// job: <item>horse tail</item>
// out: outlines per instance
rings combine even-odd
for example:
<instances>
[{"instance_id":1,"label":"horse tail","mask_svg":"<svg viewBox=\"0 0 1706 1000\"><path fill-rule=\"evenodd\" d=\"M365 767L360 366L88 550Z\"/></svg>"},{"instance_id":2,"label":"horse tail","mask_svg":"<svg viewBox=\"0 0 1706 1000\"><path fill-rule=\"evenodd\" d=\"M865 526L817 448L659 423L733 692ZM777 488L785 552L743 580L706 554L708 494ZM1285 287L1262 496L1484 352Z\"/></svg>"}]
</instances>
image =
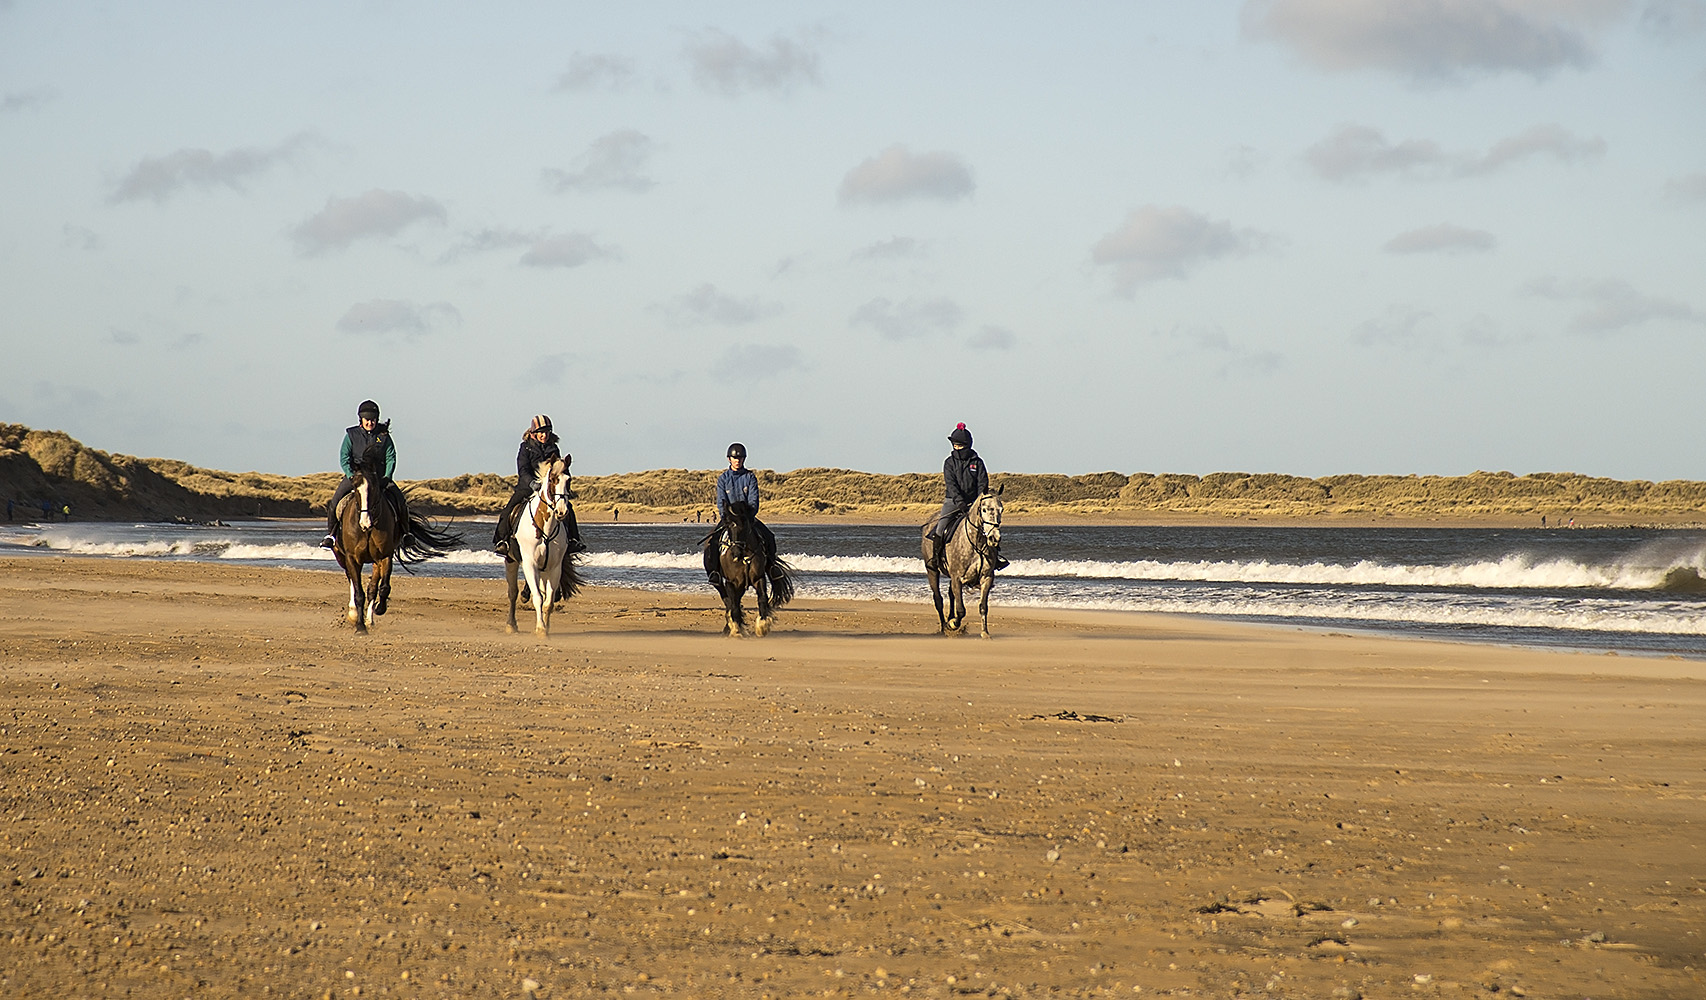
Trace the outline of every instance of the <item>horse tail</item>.
<instances>
[{"instance_id":1,"label":"horse tail","mask_svg":"<svg viewBox=\"0 0 1706 1000\"><path fill-rule=\"evenodd\" d=\"M409 564L443 556L447 551L462 546L464 539L460 534L453 532L411 512L408 519L407 532L411 537L408 543L398 549L395 555L396 560L405 567Z\"/></svg>"},{"instance_id":2,"label":"horse tail","mask_svg":"<svg viewBox=\"0 0 1706 1000\"><path fill-rule=\"evenodd\" d=\"M584 583L578 571L577 562L579 553L565 553L560 585L560 598L565 599L574 597L580 590Z\"/></svg>"},{"instance_id":3,"label":"horse tail","mask_svg":"<svg viewBox=\"0 0 1706 1000\"><path fill-rule=\"evenodd\" d=\"M793 567L779 557L774 557L766 573L770 586L772 606L779 607L791 601L794 595Z\"/></svg>"}]
</instances>

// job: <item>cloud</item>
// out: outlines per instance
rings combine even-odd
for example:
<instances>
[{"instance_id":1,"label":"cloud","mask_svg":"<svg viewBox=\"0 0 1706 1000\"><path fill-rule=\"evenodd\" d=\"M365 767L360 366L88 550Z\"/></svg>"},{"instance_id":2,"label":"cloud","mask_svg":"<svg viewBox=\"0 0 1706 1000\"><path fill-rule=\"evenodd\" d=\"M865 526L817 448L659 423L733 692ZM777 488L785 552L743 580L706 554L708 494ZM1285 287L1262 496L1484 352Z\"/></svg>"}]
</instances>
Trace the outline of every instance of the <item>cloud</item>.
<instances>
[{"instance_id":1,"label":"cloud","mask_svg":"<svg viewBox=\"0 0 1706 1000\"><path fill-rule=\"evenodd\" d=\"M591 237L582 233L571 233L558 236L546 237L536 240L520 258L520 263L529 266L574 268L595 260L616 259L621 255L615 248L599 244Z\"/></svg>"},{"instance_id":2,"label":"cloud","mask_svg":"<svg viewBox=\"0 0 1706 1000\"><path fill-rule=\"evenodd\" d=\"M576 53L571 58L568 68L559 76L553 89L559 92L591 92L598 91L617 92L627 89L636 77L634 59L615 55Z\"/></svg>"},{"instance_id":3,"label":"cloud","mask_svg":"<svg viewBox=\"0 0 1706 1000\"><path fill-rule=\"evenodd\" d=\"M350 198L330 198L323 209L300 224L292 233L300 253L313 254L332 249L344 249L358 239L394 235L417 221L445 223L447 214L441 204L430 198L412 196L402 192L374 189Z\"/></svg>"},{"instance_id":4,"label":"cloud","mask_svg":"<svg viewBox=\"0 0 1706 1000\"><path fill-rule=\"evenodd\" d=\"M87 251L97 251L103 247L103 242L98 234L86 228L67 223L62 228L62 242L65 247Z\"/></svg>"},{"instance_id":5,"label":"cloud","mask_svg":"<svg viewBox=\"0 0 1706 1000\"><path fill-rule=\"evenodd\" d=\"M1179 206L1146 205L1131 211L1120 226L1104 236L1091 248L1093 262L1113 266L1120 289L1129 292L1139 285L1165 278L1182 278L1199 265L1225 256L1242 254L1258 248L1267 238L1251 230L1235 231L1227 221L1217 221Z\"/></svg>"},{"instance_id":6,"label":"cloud","mask_svg":"<svg viewBox=\"0 0 1706 1000\"><path fill-rule=\"evenodd\" d=\"M371 334L399 332L412 337L428 333L443 326L461 324L461 315L453 305L443 302L422 305L400 300L376 299L351 306L335 325L340 332L355 334Z\"/></svg>"},{"instance_id":7,"label":"cloud","mask_svg":"<svg viewBox=\"0 0 1706 1000\"><path fill-rule=\"evenodd\" d=\"M1470 229L1445 223L1409 231L1394 237L1382 246L1387 252L1404 254L1437 252L1458 253L1491 250L1498 244L1495 236L1487 231Z\"/></svg>"},{"instance_id":8,"label":"cloud","mask_svg":"<svg viewBox=\"0 0 1706 1000\"><path fill-rule=\"evenodd\" d=\"M897 143L859 164L845 175L839 189L840 204L895 202L915 198L929 198L950 202L973 194L975 184L969 168L957 154L944 151L915 154Z\"/></svg>"},{"instance_id":9,"label":"cloud","mask_svg":"<svg viewBox=\"0 0 1706 1000\"><path fill-rule=\"evenodd\" d=\"M1671 40L1706 33L1706 0L1649 0L1641 12L1640 20L1643 28L1662 39Z\"/></svg>"},{"instance_id":10,"label":"cloud","mask_svg":"<svg viewBox=\"0 0 1706 1000\"><path fill-rule=\"evenodd\" d=\"M1568 328L1573 334L1606 335L1654 320L1668 320L1696 324L1706 324L1706 315L1683 302L1640 293L1628 283L1617 279L1561 281L1550 276L1531 282L1525 291L1550 300L1581 303L1581 309L1570 321Z\"/></svg>"},{"instance_id":11,"label":"cloud","mask_svg":"<svg viewBox=\"0 0 1706 1000\"><path fill-rule=\"evenodd\" d=\"M529 231L501 228L488 228L466 233L450 248L440 256L439 263L451 263L468 256L525 246L530 247L547 235L545 231Z\"/></svg>"},{"instance_id":12,"label":"cloud","mask_svg":"<svg viewBox=\"0 0 1706 1000\"><path fill-rule=\"evenodd\" d=\"M109 331L108 338L109 342L118 345L134 345L140 342L140 336L133 332L114 328Z\"/></svg>"},{"instance_id":13,"label":"cloud","mask_svg":"<svg viewBox=\"0 0 1706 1000\"><path fill-rule=\"evenodd\" d=\"M817 54L803 38L796 40L777 34L764 46L754 47L715 28L699 32L687 44L685 52L693 79L704 89L733 97L752 90L788 93L805 84L820 85Z\"/></svg>"},{"instance_id":14,"label":"cloud","mask_svg":"<svg viewBox=\"0 0 1706 1000\"><path fill-rule=\"evenodd\" d=\"M309 133L299 133L272 147L244 147L221 153L199 148L183 148L162 156L141 159L117 184L107 200L111 204L147 199L159 204L185 188L208 190L221 186L240 191L244 181L281 163L290 161L318 141Z\"/></svg>"},{"instance_id":15,"label":"cloud","mask_svg":"<svg viewBox=\"0 0 1706 1000\"><path fill-rule=\"evenodd\" d=\"M1706 201L1706 171L1673 178L1666 182L1665 188L1666 196L1675 201L1684 202L1699 202Z\"/></svg>"},{"instance_id":16,"label":"cloud","mask_svg":"<svg viewBox=\"0 0 1706 1000\"><path fill-rule=\"evenodd\" d=\"M1380 346L1413 349L1431 344L1435 338L1424 326L1430 326L1434 314L1406 305L1395 304L1388 307L1383 316L1363 322L1353 330L1352 341L1364 347Z\"/></svg>"},{"instance_id":17,"label":"cloud","mask_svg":"<svg viewBox=\"0 0 1706 1000\"><path fill-rule=\"evenodd\" d=\"M1266 157L1254 147L1247 145L1237 145L1224 151L1224 169L1227 175L1239 179L1247 179L1257 173L1264 165Z\"/></svg>"},{"instance_id":18,"label":"cloud","mask_svg":"<svg viewBox=\"0 0 1706 1000\"><path fill-rule=\"evenodd\" d=\"M1274 351L1257 351L1235 344L1221 327L1214 325L1176 326L1165 334L1158 332L1154 335L1185 344L1185 350L1171 353L1174 358L1194 354L1219 360L1216 376L1223 378L1235 374L1270 374L1284 366L1284 355Z\"/></svg>"},{"instance_id":19,"label":"cloud","mask_svg":"<svg viewBox=\"0 0 1706 1000\"><path fill-rule=\"evenodd\" d=\"M1017 337L1010 329L992 325L986 325L968 339L967 346L980 350L1009 350L1017 344Z\"/></svg>"},{"instance_id":20,"label":"cloud","mask_svg":"<svg viewBox=\"0 0 1706 1000\"><path fill-rule=\"evenodd\" d=\"M547 188L554 191L615 189L642 192L654 187L657 182L643 174L646 164L655 148L654 140L639 131L628 129L609 133L596 140L574 160L574 169L567 171L548 169L542 173Z\"/></svg>"},{"instance_id":21,"label":"cloud","mask_svg":"<svg viewBox=\"0 0 1706 1000\"><path fill-rule=\"evenodd\" d=\"M728 380L775 377L791 371L805 371L807 367L802 352L792 345L738 344L727 348L714 365L713 372L720 379Z\"/></svg>"},{"instance_id":22,"label":"cloud","mask_svg":"<svg viewBox=\"0 0 1706 1000\"><path fill-rule=\"evenodd\" d=\"M1408 140L1395 144L1388 141L1382 132L1369 126L1345 125L1305 151L1305 159L1318 175L1327 180L1342 181L1377 173L1401 173L1421 168L1440 167L1450 159L1433 140Z\"/></svg>"},{"instance_id":23,"label":"cloud","mask_svg":"<svg viewBox=\"0 0 1706 1000\"><path fill-rule=\"evenodd\" d=\"M906 259L923 256L924 244L920 241L910 237L896 236L887 240L879 241L856 250L849 256L852 261L872 261Z\"/></svg>"},{"instance_id":24,"label":"cloud","mask_svg":"<svg viewBox=\"0 0 1706 1000\"><path fill-rule=\"evenodd\" d=\"M1485 155L1462 164L1458 169L1458 174L1470 176L1490 173L1511 163L1537 155L1549 155L1566 164L1601 157L1605 152L1608 144L1601 138L1577 138L1556 123L1535 126L1517 135L1501 140L1493 145Z\"/></svg>"},{"instance_id":25,"label":"cloud","mask_svg":"<svg viewBox=\"0 0 1706 1000\"><path fill-rule=\"evenodd\" d=\"M912 300L896 304L883 296L868 301L857 309L851 318L851 324L871 327L887 340L909 340L952 329L960 323L962 316L961 308L946 297L922 301Z\"/></svg>"},{"instance_id":26,"label":"cloud","mask_svg":"<svg viewBox=\"0 0 1706 1000\"><path fill-rule=\"evenodd\" d=\"M1245 37L1282 43L1315 67L1330 71L1380 70L1417 80L1455 81L1468 76L1514 72L1540 79L1560 69L1587 69L1596 57L1588 33L1624 12L1626 0L1249 0L1241 15Z\"/></svg>"},{"instance_id":27,"label":"cloud","mask_svg":"<svg viewBox=\"0 0 1706 1000\"><path fill-rule=\"evenodd\" d=\"M1393 143L1379 129L1362 125L1343 125L1305 151L1304 158L1320 178L1337 182L1357 180L1380 174L1399 174L1432 178L1446 176L1471 177L1490 174L1533 156L1548 155L1567 165L1603 156L1608 144L1601 138L1579 138L1556 124L1541 124L1496 142L1485 154L1449 153L1433 140L1414 139Z\"/></svg>"},{"instance_id":28,"label":"cloud","mask_svg":"<svg viewBox=\"0 0 1706 1000\"><path fill-rule=\"evenodd\" d=\"M714 285L706 283L699 286L692 291L677 297L672 303L671 311L685 322L724 325L742 325L749 324L779 313L782 309L778 304L761 302L757 297L737 298L721 293Z\"/></svg>"},{"instance_id":29,"label":"cloud","mask_svg":"<svg viewBox=\"0 0 1706 1000\"><path fill-rule=\"evenodd\" d=\"M50 87L38 87L27 90L7 93L0 97L0 114L26 111L46 104L58 97L58 92Z\"/></svg>"}]
</instances>

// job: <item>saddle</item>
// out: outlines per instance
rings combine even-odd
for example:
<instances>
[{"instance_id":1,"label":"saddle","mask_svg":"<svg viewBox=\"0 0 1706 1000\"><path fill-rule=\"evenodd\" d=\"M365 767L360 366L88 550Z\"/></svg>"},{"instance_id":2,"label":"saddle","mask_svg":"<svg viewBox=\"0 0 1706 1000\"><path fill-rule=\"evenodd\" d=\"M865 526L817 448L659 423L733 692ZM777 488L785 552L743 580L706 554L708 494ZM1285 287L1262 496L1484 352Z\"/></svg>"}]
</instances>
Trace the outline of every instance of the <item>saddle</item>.
<instances>
[{"instance_id":1,"label":"saddle","mask_svg":"<svg viewBox=\"0 0 1706 1000\"><path fill-rule=\"evenodd\" d=\"M406 506L395 499L388 488L381 491L382 497L390 506L396 521L400 524L406 524L408 516ZM341 521L346 511L353 504L359 504L360 498L358 493L353 489L339 501L335 514L336 518Z\"/></svg>"}]
</instances>

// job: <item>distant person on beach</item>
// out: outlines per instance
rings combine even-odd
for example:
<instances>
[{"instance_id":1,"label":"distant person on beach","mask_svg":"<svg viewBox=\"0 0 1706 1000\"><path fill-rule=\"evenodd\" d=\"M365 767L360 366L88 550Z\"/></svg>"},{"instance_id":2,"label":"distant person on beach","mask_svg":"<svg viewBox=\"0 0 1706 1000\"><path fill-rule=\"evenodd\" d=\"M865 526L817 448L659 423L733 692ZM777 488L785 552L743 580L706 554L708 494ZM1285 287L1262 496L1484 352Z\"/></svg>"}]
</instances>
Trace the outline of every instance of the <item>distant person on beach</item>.
<instances>
[{"instance_id":1,"label":"distant person on beach","mask_svg":"<svg viewBox=\"0 0 1706 1000\"><path fill-rule=\"evenodd\" d=\"M533 417L520 445L516 461L518 473L517 484L495 525L493 540L494 550L508 558L517 557L513 545L514 525L510 522L516 511L531 498L535 485L536 468L541 462L563 460L566 468L572 461L572 456L564 455L559 451L559 437L554 433L550 416L541 414ZM570 506L565 525L568 536L568 552L573 553L586 551L586 547L582 540L572 506Z\"/></svg>"},{"instance_id":2,"label":"distant person on beach","mask_svg":"<svg viewBox=\"0 0 1706 1000\"><path fill-rule=\"evenodd\" d=\"M7 519L9 522L13 520L14 506L14 502L10 497L7 501Z\"/></svg>"},{"instance_id":3,"label":"distant person on beach","mask_svg":"<svg viewBox=\"0 0 1706 1000\"><path fill-rule=\"evenodd\" d=\"M987 467L972 447L973 437L962 421L948 436L952 449L943 466L945 496L942 508L929 535L935 545L936 562L940 563L950 533L958 521L989 488ZM1005 569L1009 561L997 557L995 569Z\"/></svg>"},{"instance_id":4,"label":"distant person on beach","mask_svg":"<svg viewBox=\"0 0 1706 1000\"><path fill-rule=\"evenodd\" d=\"M50 500L44 499L40 503L43 520L50 523L53 515L53 506Z\"/></svg>"},{"instance_id":5,"label":"distant person on beach","mask_svg":"<svg viewBox=\"0 0 1706 1000\"><path fill-rule=\"evenodd\" d=\"M67 524L69 522L71 515L71 507L68 503L62 506L62 512L64 520Z\"/></svg>"},{"instance_id":6,"label":"distant person on beach","mask_svg":"<svg viewBox=\"0 0 1706 1000\"><path fill-rule=\"evenodd\" d=\"M406 503L400 490L392 480L396 462L396 450L388 428L380 428L379 423L380 409L374 400L364 400L358 407L358 424L347 428L341 448L340 463L344 476L335 491L328 507L327 533L321 543L322 548L333 549L339 528L337 514L338 503L354 488L354 472L357 464L370 446L380 443L384 452L385 495L399 515L406 519Z\"/></svg>"},{"instance_id":7,"label":"distant person on beach","mask_svg":"<svg viewBox=\"0 0 1706 1000\"><path fill-rule=\"evenodd\" d=\"M735 503L744 503L753 516L754 526L764 540L773 559L777 550L774 533L756 517L760 502L758 485L755 473L744 465L747 454L744 444L737 442L729 445L726 453L728 468L719 474L715 488L715 503L719 524L726 520L730 506Z\"/></svg>"}]
</instances>

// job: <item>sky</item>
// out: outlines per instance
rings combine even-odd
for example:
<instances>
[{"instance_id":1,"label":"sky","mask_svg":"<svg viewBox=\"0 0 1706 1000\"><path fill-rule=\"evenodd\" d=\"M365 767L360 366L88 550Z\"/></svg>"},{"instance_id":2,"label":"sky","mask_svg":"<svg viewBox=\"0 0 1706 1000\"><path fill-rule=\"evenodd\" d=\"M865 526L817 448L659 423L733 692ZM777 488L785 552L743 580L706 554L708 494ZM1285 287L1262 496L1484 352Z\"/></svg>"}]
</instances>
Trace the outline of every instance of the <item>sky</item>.
<instances>
[{"instance_id":1,"label":"sky","mask_svg":"<svg viewBox=\"0 0 1706 1000\"><path fill-rule=\"evenodd\" d=\"M66 431L94 448L227 469L299 474L336 468L341 433L369 397L394 421L401 479L511 471L531 415L551 415L579 474L721 466L728 442L745 442L753 467L934 471L960 421L995 472L1278 472L1302 475L1567 471L1649 480L1706 478L1697 432L1706 360L1706 0L1143 0L1059 6L1003 3L120 3L0 0L0 420Z\"/></svg>"}]
</instances>

